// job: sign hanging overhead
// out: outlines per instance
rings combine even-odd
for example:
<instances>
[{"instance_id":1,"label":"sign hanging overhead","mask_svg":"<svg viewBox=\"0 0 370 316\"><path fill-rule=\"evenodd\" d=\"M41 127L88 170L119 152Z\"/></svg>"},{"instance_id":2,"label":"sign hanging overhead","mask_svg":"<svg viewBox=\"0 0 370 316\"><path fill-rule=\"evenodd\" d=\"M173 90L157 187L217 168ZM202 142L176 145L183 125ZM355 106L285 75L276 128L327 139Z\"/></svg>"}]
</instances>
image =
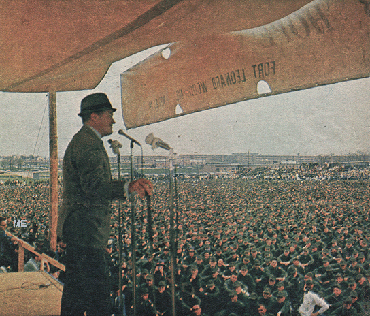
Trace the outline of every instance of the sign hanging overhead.
<instances>
[{"instance_id":1,"label":"sign hanging overhead","mask_svg":"<svg viewBox=\"0 0 370 316\"><path fill-rule=\"evenodd\" d=\"M285 16L310 2L310 0L142 0L106 0L102 1L80 0L20 0L16 1L4 0L0 2L0 41L1 45L0 58L0 91L26 92L68 91L95 88L104 76L110 65L114 62L151 47L172 42L185 40L207 34L234 31L263 25Z\"/></svg>"},{"instance_id":2,"label":"sign hanging overhead","mask_svg":"<svg viewBox=\"0 0 370 316\"><path fill-rule=\"evenodd\" d=\"M126 127L131 128L161 121L178 116L217 107L228 104L272 94L276 94L363 77L368 77L370 73L370 1L348 0L315 0L284 18L260 27L222 34L212 34L181 42L177 42L121 75L123 116Z\"/></svg>"}]
</instances>

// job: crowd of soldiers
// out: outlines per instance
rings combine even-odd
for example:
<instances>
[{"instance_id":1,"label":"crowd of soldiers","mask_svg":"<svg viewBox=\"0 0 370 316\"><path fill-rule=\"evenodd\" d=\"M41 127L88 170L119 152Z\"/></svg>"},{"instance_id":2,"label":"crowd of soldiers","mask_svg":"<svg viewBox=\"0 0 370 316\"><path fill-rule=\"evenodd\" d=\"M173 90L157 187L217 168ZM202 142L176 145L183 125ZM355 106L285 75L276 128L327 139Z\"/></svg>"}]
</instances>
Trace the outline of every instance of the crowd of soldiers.
<instances>
[{"instance_id":1,"label":"crowd of soldiers","mask_svg":"<svg viewBox=\"0 0 370 316\"><path fill-rule=\"evenodd\" d=\"M359 181L247 181L235 180L205 180L195 183L191 181L180 183L177 199L178 223L176 245L175 303L177 315L297 315L302 302L306 283L312 281L313 290L331 306L324 315L365 315L366 304L369 300L370 263L369 236L369 191L367 182ZM141 315L171 315L170 292L170 247L169 238L168 183L157 183L153 204L154 232L153 255L150 248L145 209L139 205L136 231L139 240L137 253L138 297ZM126 313L130 313L132 302L132 286L130 242L130 225L125 230L123 254L125 262L123 272ZM116 234L114 233L108 246L114 271L117 250ZM130 210L127 204L124 223L130 223Z\"/></svg>"},{"instance_id":2,"label":"crowd of soldiers","mask_svg":"<svg viewBox=\"0 0 370 316\"><path fill-rule=\"evenodd\" d=\"M323 315L366 315L370 299L370 251L369 247L370 231L369 220L370 198L368 181L315 181L284 181L274 180L212 179L179 181L175 191L174 203L176 231L175 250L175 303L176 315L182 316L195 315L245 316L254 315L299 315L305 291L310 289L330 306ZM136 281L137 315L172 315L171 275L170 266L169 188L167 182L155 181L155 192L150 202L153 213L153 234L147 229L146 202L137 199L135 228L137 243ZM114 212L112 216L112 233L107 247L112 279L112 304L116 306L111 314L132 314L133 304L130 202L114 203ZM20 202L27 198L20 187L6 193L12 195L20 190L14 211L21 205L31 213L22 212L31 223L26 229L15 231L24 238L32 238L31 243L47 246L47 242L41 242L47 234L47 203L40 203L39 196L47 196L41 185L33 194L27 193L30 204ZM119 207L123 214L123 232L122 297L118 297L118 228L117 221ZM53 256L63 262L63 243L58 243L58 250ZM62 281L64 275L59 271L50 271ZM3 202L2 211L15 216ZM39 228L34 236L36 224ZM35 213L38 217L35 225Z\"/></svg>"}]
</instances>

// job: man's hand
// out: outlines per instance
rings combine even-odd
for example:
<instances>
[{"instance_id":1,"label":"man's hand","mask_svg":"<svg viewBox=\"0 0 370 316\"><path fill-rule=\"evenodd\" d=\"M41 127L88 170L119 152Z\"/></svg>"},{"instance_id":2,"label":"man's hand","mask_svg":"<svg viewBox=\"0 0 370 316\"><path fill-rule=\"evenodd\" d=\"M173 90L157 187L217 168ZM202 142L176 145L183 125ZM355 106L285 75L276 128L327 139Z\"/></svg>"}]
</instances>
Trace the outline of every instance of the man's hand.
<instances>
[{"instance_id":1,"label":"man's hand","mask_svg":"<svg viewBox=\"0 0 370 316\"><path fill-rule=\"evenodd\" d=\"M138 193L141 198L143 198L147 195L152 195L153 187L152 183L149 180L141 178L141 179L136 180L132 181L129 185L129 193L133 193L134 192Z\"/></svg>"}]
</instances>

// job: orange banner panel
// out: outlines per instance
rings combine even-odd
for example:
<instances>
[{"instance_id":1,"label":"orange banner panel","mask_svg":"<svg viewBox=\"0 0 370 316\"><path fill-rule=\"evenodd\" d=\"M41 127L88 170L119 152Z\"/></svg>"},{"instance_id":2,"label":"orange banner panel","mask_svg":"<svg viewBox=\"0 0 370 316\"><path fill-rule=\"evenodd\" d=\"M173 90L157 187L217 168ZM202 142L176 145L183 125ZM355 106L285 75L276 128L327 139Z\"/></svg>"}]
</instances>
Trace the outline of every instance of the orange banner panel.
<instances>
[{"instance_id":1,"label":"orange banner panel","mask_svg":"<svg viewBox=\"0 0 370 316\"><path fill-rule=\"evenodd\" d=\"M218 35L209 35L192 40L174 43L170 48L170 55L166 57L166 52L157 54L121 75L123 116L126 127L131 128L165 120L177 116L271 94L277 94L357 78L368 77L370 73L370 11L368 2L355 0L318 0L312 2L286 17L263 26L247 30Z\"/></svg>"},{"instance_id":2,"label":"orange banner panel","mask_svg":"<svg viewBox=\"0 0 370 316\"><path fill-rule=\"evenodd\" d=\"M99 83L112 63L153 46L180 41L209 34L241 30L263 25L286 16L310 2L310 0L141 0L106 0L102 1L80 0L55 0L51 1L39 0L2 0L0 4L0 41L1 45L0 60L0 90L18 92L38 92L92 89Z\"/></svg>"}]
</instances>

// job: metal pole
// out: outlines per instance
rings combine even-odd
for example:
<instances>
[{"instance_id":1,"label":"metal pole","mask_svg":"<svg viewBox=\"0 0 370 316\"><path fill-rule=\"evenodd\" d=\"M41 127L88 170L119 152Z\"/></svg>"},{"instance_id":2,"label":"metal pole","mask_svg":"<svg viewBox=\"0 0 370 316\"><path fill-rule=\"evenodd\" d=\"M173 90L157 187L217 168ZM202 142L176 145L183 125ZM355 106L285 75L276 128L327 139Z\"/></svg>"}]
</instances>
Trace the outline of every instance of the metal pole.
<instances>
[{"instance_id":1,"label":"metal pole","mask_svg":"<svg viewBox=\"0 0 370 316\"><path fill-rule=\"evenodd\" d=\"M58 217L58 150L57 127L56 102L56 92L48 92L49 106L49 143L50 165L50 214L49 212L50 247L52 251L56 251L56 244L57 236L56 232Z\"/></svg>"},{"instance_id":2,"label":"metal pole","mask_svg":"<svg viewBox=\"0 0 370 316\"><path fill-rule=\"evenodd\" d=\"M170 202L169 206L170 216L170 249L171 261L170 265L171 275L171 289L172 309L172 316L176 316L175 293L175 253L174 230L174 221L173 198L173 191L172 176L173 178L172 169L172 160L171 158L172 152L170 152L170 156L169 161L170 164L169 169L169 180Z\"/></svg>"},{"instance_id":3,"label":"metal pole","mask_svg":"<svg viewBox=\"0 0 370 316\"><path fill-rule=\"evenodd\" d=\"M119 257L119 272L118 270L119 276L119 290L118 294L119 300L119 315L122 315L122 305L123 307L122 298L122 230L121 225L122 227L121 210L121 199L119 199L118 216L118 237ZM118 180L121 180L120 166L121 164L120 153L118 152L117 156L118 176Z\"/></svg>"},{"instance_id":4,"label":"metal pole","mask_svg":"<svg viewBox=\"0 0 370 316\"><path fill-rule=\"evenodd\" d=\"M134 196L130 194L131 210L131 237L132 259L132 268L133 290L133 315L136 316L136 252L135 221L135 209ZM134 179L133 174L133 149L134 143L135 142L131 141L131 154L130 158L131 166L131 183Z\"/></svg>"},{"instance_id":5,"label":"metal pole","mask_svg":"<svg viewBox=\"0 0 370 316\"><path fill-rule=\"evenodd\" d=\"M178 194L177 177L177 168L175 164L175 179L174 177L175 185L175 211L176 209L175 218L175 253L177 253L178 245L178 209L179 211Z\"/></svg>"}]
</instances>

